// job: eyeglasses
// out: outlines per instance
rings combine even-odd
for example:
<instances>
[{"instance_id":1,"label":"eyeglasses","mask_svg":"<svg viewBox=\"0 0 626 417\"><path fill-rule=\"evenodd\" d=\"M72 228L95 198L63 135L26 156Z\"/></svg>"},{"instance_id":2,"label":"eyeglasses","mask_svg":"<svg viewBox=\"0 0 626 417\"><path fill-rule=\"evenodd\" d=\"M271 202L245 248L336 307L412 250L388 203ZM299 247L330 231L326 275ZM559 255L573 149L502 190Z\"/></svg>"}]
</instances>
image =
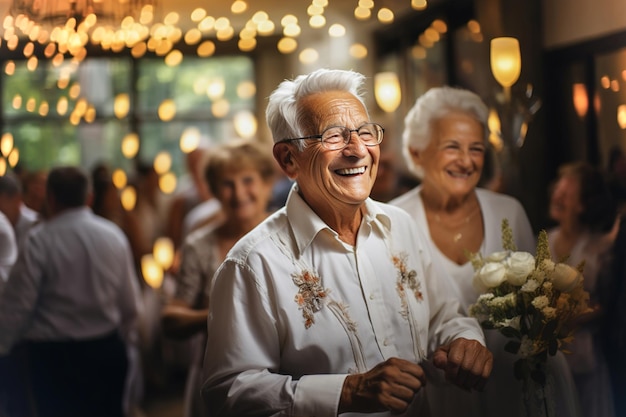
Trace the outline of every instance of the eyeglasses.
<instances>
[{"instance_id":1,"label":"eyeglasses","mask_svg":"<svg viewBox=\"0 0 626 417\"><path fill-rule=\"evenodd\" d=\"M340 150L346 147L350 141L352 132L356 132L363 144L369 147L376 146L382 142L384 134L384 128L380 125L376 123L367 123L356 129L350 129L344 126L333 126L328 128L318 135L314 135L298 138L283 139L278 142L286 142L299 140L318 139L321 141L323 147L329 150Z\"/></svg>"}]
</instances>

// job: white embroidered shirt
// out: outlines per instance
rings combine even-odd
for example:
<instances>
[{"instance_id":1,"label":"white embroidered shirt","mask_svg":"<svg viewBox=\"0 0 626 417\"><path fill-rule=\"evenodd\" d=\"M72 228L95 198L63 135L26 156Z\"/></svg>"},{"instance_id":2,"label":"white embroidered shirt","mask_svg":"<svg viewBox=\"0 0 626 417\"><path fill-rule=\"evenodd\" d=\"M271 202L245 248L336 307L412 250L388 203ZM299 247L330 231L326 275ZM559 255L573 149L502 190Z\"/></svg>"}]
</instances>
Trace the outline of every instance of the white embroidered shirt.
<instances>
[{"instance_id":1,"label":"white embroidered shirt","mask_svg":"<svg viewBox=\"0 0 626 417\"><path fill-rule=\"evenodd\" d=\"M206 378L203 391L213 416L269 415L326 417L336 415L343 382L349 373L364 372L390 357L399 357L418 363L424 361L436 347L457 337L480 340L484 344L482 331L475 319L458 316L459 302L451 297L450 282L442 268L433 262L424 236L407 214L398 208L367 200L356 246L346 245L311 209L298 194L295 185L285 207L275 213L235 245L213 279L204 370ZM407 414L415 411L419 401L414 401ZM390 413L370 414L384 416Z\"/></svg>"}]
</instances>

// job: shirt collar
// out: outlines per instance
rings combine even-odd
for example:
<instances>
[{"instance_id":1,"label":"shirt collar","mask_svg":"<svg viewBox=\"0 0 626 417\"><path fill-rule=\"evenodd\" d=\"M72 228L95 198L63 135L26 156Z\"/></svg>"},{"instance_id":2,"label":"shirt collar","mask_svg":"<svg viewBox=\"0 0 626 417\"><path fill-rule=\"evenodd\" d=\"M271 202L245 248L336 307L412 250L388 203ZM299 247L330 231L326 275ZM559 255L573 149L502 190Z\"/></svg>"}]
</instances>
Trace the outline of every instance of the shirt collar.
<instances>
[{"instance_id":1,"label":"shirt collar","mask_svg":"<svg viewBox=\"0 0 626 417\"><path fill-rule=\"evenodd\" d=\"M299 255L303 253L320 231L327 230L334 235L336 234L313 210L298 193L298 187L296 182L292 187L286 202L286 211L295 239L296 244L298 248ZM391 221L389 216L384 212L379 204L369 198L365 201L364 208L364 216L362 224L368 224L372 227L376 225L383 229L389 230L391 226Z\"/></svg>"}]
</instances>

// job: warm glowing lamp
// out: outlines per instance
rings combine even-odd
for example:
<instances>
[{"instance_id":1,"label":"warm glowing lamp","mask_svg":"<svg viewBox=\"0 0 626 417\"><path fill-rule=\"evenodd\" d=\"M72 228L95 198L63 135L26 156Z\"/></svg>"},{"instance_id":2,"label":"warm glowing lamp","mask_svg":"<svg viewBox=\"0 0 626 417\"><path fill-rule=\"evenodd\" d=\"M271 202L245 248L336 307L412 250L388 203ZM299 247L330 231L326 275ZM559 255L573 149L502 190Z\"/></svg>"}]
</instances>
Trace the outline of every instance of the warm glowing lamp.
<instances>
[{"instance_id":1,"label":"warm glowing lamp","mask_svg":"<svg viewBox=\"0 0 626 417\"><path fill-rule=\"evenodd\" d=\"M157 110L158 116L161 120L166 122L172 120L176 114L176 105L173 99L166 99L160 103Z\"/></svg>"},{"instance_id":2,"label":"warm glowing lamp","mask_svg":"<svg viewBox=\"0 0 626 417\"><path fill-rule=\"evenodd\" d=\"M6 174L7 169L7 165L6 160L2 157L0 155L0 176L2 176Z\"/></svg>"},{"instance_id":3,"label":"warm glowing lamp","mask_svg":"<svg viewBox=\"0 0 626 417\"><path fill-rule=\"evenodd\" d=\"M121 191L120 195L121 203L123 207L126 211L132 211L134 208L136 203L137 197L135 188L131 186L127 186Z\"/></svg>"},{"instance_id":4,"label":"warm glowing lamp","mask_svg":"<svg viewBox=\"0 0 626 417\"><path fill-rule=\"evenodd\" d=\"M621 129L626 129L626 104L623 104L618 106L617 111L617 120L618 124Z\"/></svg>"},{"instance_id":5,"label":"warm glowing lamp","mask_svg":"<svg viewBox=\"0 0 626 417\"><path fill-rule=\"evenodd\" d=\"M15 148L13 148L13 149L7 158L7 161L12 168L16 166L18 164L19 160L19 149Z\"/></svg>"},{"instance_id":6,"label":"warm glowing lamp","mask_svg":"<svg viewBox=\"0 0 626 417\"><path fill-rule=\"evenodd\" d=\"M398 107L401 101L401 93L400 86L397 74L390 72L381 72L376 74L374 79L375 85L375 98L377 103L382 110L389 113L394 112Z\"/></svg>"},{"instance_id":7,"label":"warm glowing lamp","mask_svg":"<svg viewBox=\"0 0 626 417\"><path fill-rule=\"evenodd\" d=\"M153 246L153 256L155 261L161 266L163 270L168 270L172 266L174 259L174 247L173 242L170 238L166 237L158 237Z\"/></svg>"},{"instance_id":8,"label":"warm glowing lamp","mask_svg":"<svg viewBox=\"0 0 626 417\"><path fill-rule=\"evenodd\" d=\"M191 126L185 129L181 135L179 143L180 148L182 152L187 154L191 152L197 148L200 142L201 135L200 130L196 127Z\"/></svg>"},{"instance_id":9,"label":"warm glowing lamp","mask_svg":"<svg viewBox=\"0 0 626 417\"><path fill-rule=\"evenodd\" d=\"M128 181L126 173L122 169L118 168L113 171L112 176L112 181L115 186L119 191L125 187L126 187Z\"/></svg>"},{"instance_id":10,"label":"warm glowing lamp","mask_svg":"<svg viewBox=\"0 0 626 417\"><path fill-rule=\"evenodd\" d=\"M166 151L160 151L155 157L153 164L155 170L158 174L162 174L167 172L170 168L172 164L172 159L170 153Z\"/></svg>"},{"instance_id":11,"label":"warm glowing lamp","mask_svg":"<svg viewBox=\"0 0 626 417\"><path fill-rule=\"evenodd\" d=\"M142 256L141 261L141 269L143 277L146 283L151 287L157 289L161 287L163 280L163 270L154 258L153 254L147 254Z\"/></svg>"},{"instance_id":12,"label":"warm glowing lamp","mask_svg":"<svg viewBox=\"0 0 626 417\"><path fill-rule=\"evenodd\" d=\"M589 105L589 100L586 87L584 83L574 83L572 87L572 96L574 108L577 114L581 119L584 118L587 113Z\"/></svg>"},{"instance_id":13,"label":"warm glowing lamp","mask_svg":"<svg viewBox=\"0 0 626 417\"><path fill-rule=\"evenodd\" d=\"M114 114L118 119L122 119L127 116L130 108L130 100L128 94L122 93L116 96L114 100Z\"/></svg>"},{"instance_id":14,"label":"warm glowing lamp","mask_svg":"<svg viewBox=\"0 0 626 417\"><path fill-rule=\"evenodd\" d=\"M5 132L0 139L0 153L5 157L9 155L13 149L14 145L14 140L13 135L9 132Z\"/></svg>"},{"instance_id":15,"label":"warm glowing lamp","mask_svg":"<svg viewBox=\"0 0 626 417\"><path fill-rule=\"evenodd\" d=\"M500 37L491 40L490 59L492 73L499 84L504 88L505 96L510 100L510 88L519 78L521 71L521 56L519 42L516 38L510 37Z\"/></svg>"},{"instance_id":16,"label":"warm glowing lamp","mask_svg":"<svg viewBox=\"0 0 626 417\"><path fill-rule=\"evenodd\" d=\"M131 159L135 157L139 149L140 144L138 134L131 132L124 136L121 143L121 147L122 153L126 158Z\"/></svg>"},{"instance_id":17,"label":"warm glowing lamp","mask_svg":"<svg viewBox=\"0 0 626 417\"><path fill-rule=\"evenodd\" d=\"M241 110L235 114L234 119L234 126L235 130L239 136L245 139L253 138L256 133L257 129L257 122L256 118L254 114L248 110Z\"/></svg>"},{"instance_id":18,"label":"warm glowing lamp","mask_svg":"<svg viewBox=\"0 0 626 417\"><path fill-rule=\"evenodd\" d=\"M171 194L176 188L177 184L177 180L175 174L171 172L167 172L159 177L159 187L162 192L166 194Z\"/></svg>"}]
</instances>

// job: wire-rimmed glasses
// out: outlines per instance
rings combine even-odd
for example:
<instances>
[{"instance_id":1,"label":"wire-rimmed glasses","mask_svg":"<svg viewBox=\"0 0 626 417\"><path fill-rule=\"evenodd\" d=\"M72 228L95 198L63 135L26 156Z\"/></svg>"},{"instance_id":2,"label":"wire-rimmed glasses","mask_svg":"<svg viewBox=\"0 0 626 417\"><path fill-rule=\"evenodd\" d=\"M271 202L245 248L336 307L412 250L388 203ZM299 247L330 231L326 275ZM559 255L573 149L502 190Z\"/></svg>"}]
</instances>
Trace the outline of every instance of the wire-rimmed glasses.
<instances>
[{"instance_id":1,"label":"wire-rimmed glasses","mask_svg":"<svg viewBox=\"0 0 626 417\"><path fill-rule=\"evenodd\" d=\"M340 150L346 147L349 143L351 138L352 132L356 132L363 144L369 147L377 146L382 142L384 134L384 129L379 123L367 123L356 129L350 129L344 126L332 126L326 129L320 134L297 138L282 139L278 142L286 142L300 140L315 139L319 139L325 149L332 150Z\"/></svg>"}]
</instances>

